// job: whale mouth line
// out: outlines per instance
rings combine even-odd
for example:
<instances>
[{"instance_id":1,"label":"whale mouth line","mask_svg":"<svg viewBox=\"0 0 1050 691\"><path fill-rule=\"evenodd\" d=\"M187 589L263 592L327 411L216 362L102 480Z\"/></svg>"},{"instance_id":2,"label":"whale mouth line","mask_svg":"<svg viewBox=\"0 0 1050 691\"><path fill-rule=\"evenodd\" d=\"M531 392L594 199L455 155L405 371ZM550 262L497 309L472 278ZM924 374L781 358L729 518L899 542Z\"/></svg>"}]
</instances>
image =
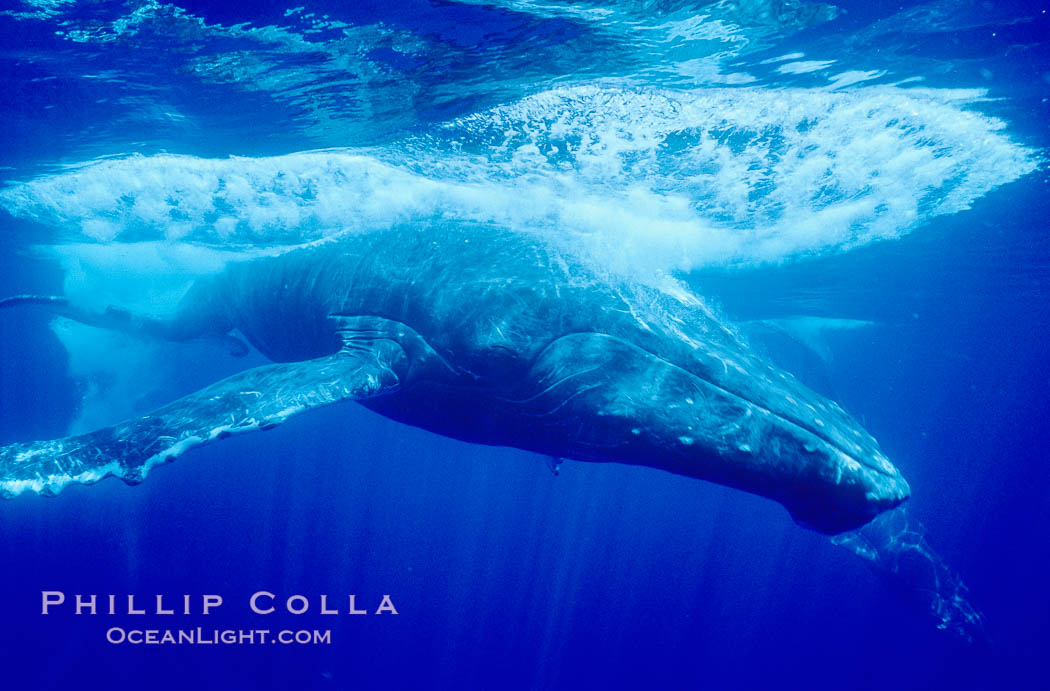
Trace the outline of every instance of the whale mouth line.
<instances>
[{"instance_id":1,"label":"whale mouth line","mask_svg":"<svg viewBox=\"0 0 1050 691\"><path fill-rule=\"evenodd\" d=\"M815 426L811 427L798 420L783 415L762 404L723 386L707 378L670 361L643 347L610 334L595 331L593 332L578 332L612 339L637 350L666 365L681 371L723 394L736 399L785 423L792 428L805 432L864 468L887 478L895 478L900 474L894 470L889 470L873 460L858 456L854 451L849 451ZM536 359L556 341L577 334L569 333L557 338L540 351ZM563 378L561 383L584 372L573 373Z\"/></svg>"},{"instance_id":2,"label":"whale mouth line","mask_svg":"<svg viewBox=\"0 0 1050 691\"><path fill-rule=\"evenodd\" d=\"M839 443L823 435L816 429L810 428L796 421L769 410L771 415L792 426L814 436L821 442L867 469L888 478L896 478L899 473L888 470L880 464L872 462L866 458L843 448ZM768 411L759 404L749 401L753 405Z\"/></svg>"},{"instance_id":3,"label":"whale mouth line","mask_svg":"<svg viewBox=\"0 0 1050 691\"><path fill-rule=\"evenodd\" d=\"M867 469L889 478L895 477L896 473L888 471L882 466L843 448L843 446L815 427L810 427L796 420L775 411L745 396L736 393L704 377L688 372L711 387L728 396L735 398L760 411L764 412L791 427L813 436L818 441L825 444L839 453ZM665 362L662 358L657 358Z\"/></svg>"}]
</instances>

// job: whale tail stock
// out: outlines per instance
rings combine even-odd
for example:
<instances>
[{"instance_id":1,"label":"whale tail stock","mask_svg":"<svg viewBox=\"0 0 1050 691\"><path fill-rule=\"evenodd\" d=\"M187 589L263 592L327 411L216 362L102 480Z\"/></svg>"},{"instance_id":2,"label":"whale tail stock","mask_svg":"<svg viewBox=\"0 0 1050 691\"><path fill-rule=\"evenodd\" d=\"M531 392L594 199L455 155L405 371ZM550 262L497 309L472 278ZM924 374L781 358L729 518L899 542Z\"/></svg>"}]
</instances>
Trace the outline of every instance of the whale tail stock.
<instances>
[{"instance_id":1,"label":"whale tail stock","mask_svg":"<svg viewBox=\"0 0 1050 691\"><path fill-rule=\"evenodd\" d=\"M202 337L217 340L225 346L232 356L241 357L249 352L248 346L240 339L219 328L209 328L208 322L202 319L190 320L183 318L163 319L137 314L127 310L110 306L100 311L93 311L73 304L64 296L38 295L19 295L0 299L0 308L39 307L59 316L90 326L168 341L185 341Z\"/></svg>"},{"instance_id":2,"label":"whale tail stock","mask_svg":"<svg viewBox=\"0 0 1050 691\"><path fill-rule=\"evenodd\" d=\"M136 315L126 310L110 307L102 311L93 311L72 305L67 298L61 296L37 295L17 295L0 300L0 308L10 308L24 306L32 306L41 307L55 314L90 326L145 335L166 340L185 340L179 332L172 326L173 322Z\"/></svg>"}]
</instances>

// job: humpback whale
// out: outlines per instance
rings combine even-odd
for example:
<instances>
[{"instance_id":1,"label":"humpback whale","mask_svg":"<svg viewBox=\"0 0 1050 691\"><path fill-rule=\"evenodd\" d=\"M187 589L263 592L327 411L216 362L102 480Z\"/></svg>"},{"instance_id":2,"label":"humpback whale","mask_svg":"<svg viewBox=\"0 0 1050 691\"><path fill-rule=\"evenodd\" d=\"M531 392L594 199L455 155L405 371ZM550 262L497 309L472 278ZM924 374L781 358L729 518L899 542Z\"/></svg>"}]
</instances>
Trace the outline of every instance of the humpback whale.
<instances>
[{"instance_id":1,"label":"humpback whale","mask_svg":"<svg viewBox=\"0 0 1050 691\"><path fill-rule=\"evenodd\" d=\"M780 502L798 522L830 535L857 528L909 497L908 484L867 432L838 406L750 351L730 327L684 286L658 289L619 277L538 239L494 225L436 222L341 237L273 256L231 263L222 273L195 281L171 317L161 319L110 309L94 313L59 297L19 296L0 302L0 307L34 303L79 321L171 340L244 338L272 363L238 373L144 415L90 433L53 440L10 444L0 448L0 494L6 499L27 491L51 495L70 483L92 483L109 476L140 483L151 468L198 446L238 433L270 429L290 417L326 405L354 400L389 418L471 443L511 446L561 459L638 464L735 487Z\"/></svg>"}]
</instances>

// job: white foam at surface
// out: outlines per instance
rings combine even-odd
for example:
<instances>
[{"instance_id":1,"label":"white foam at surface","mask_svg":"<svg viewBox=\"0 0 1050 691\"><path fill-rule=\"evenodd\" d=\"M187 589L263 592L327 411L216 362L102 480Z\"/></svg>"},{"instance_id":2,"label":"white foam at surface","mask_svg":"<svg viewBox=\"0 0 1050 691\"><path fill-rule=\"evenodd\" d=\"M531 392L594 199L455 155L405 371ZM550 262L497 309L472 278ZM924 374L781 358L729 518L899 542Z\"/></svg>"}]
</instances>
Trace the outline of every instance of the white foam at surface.
<instances>
[{"instance_id":1,"label":"white foam at surface","mask_svg":"<svg viewBox=\"0 0 1050 691\"><path fill-rule=\"evenodd\" d=\"M1035 169L1036 154L1008 139L1001 122L973 110L983 92L870 86L839 89L714 88L686 91L636 89L628 86L596 85L552 89L510 104L451 122L432 133L380 149L305 152L266 158L204 159L180 155L135 156L97 161L0 191L0 204L13 214L61 228L65 241L90 239L108 247L145 239L175 246L191 242L231 251L296 245L345 232L367 232L401 222L459 219L491 221L560 242L618 270L653 275L723 263L756 264L840 250L906 234L935 216L961 211L988 192Z\"/></svg>"},{"instance_id":2,"label":"white foam at surface","mask_svg":"<svg viewBox=\"0 0 1050 691\"><path fill-rule=\"evenodd\" d=\"M467 119L451 128L478 132L478 154L493 144L504 156L495 172L526 175L540 163L573 170L584 185L611 189L643 185L666 201L686 198L692 210L694 230L687 267L692 268L722 258L740 262L780 261L793 256L856 246L875 239L901 236L936 215L960 211L987 192L1034 169L1036 156L1001 133L1004 124L967 108L984 97L980 91L902 89L880 86L829 92L817 89L708 89L686 92L578 88L548 91L508 107ZM712 228L728 242L719 248L709 242Z\"/></svg>"}]
</instances>

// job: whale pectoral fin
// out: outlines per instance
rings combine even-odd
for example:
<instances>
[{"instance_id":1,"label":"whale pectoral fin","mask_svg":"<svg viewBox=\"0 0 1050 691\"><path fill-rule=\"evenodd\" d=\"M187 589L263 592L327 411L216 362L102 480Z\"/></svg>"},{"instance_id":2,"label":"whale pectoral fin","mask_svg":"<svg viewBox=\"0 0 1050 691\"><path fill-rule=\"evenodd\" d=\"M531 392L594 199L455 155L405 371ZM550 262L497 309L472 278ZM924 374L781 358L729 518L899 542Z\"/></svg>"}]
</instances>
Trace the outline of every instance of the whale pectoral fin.
<instances>
[{"instance_id":1,"label":"whale pectoral fin","mask_svg":"<svg viewBox=\"0 0 1050 691\"><path fill-rule=\"evenodd\" d=\"M109 476L119 477L131 485L142 481L153 466L173 459L189 449L234 434L269 429L304 411L347 400L360 400L396 391L408 367L408 359L399 343L386 339L373 342L370 348L357 348L312 360L268 365L241 372L164 406L147 415L86 434L49 441L11 444L0 448L0 498L11 498L27 490L52 496L71 483L91 484Z\"/></svg>"}]
</instances>

